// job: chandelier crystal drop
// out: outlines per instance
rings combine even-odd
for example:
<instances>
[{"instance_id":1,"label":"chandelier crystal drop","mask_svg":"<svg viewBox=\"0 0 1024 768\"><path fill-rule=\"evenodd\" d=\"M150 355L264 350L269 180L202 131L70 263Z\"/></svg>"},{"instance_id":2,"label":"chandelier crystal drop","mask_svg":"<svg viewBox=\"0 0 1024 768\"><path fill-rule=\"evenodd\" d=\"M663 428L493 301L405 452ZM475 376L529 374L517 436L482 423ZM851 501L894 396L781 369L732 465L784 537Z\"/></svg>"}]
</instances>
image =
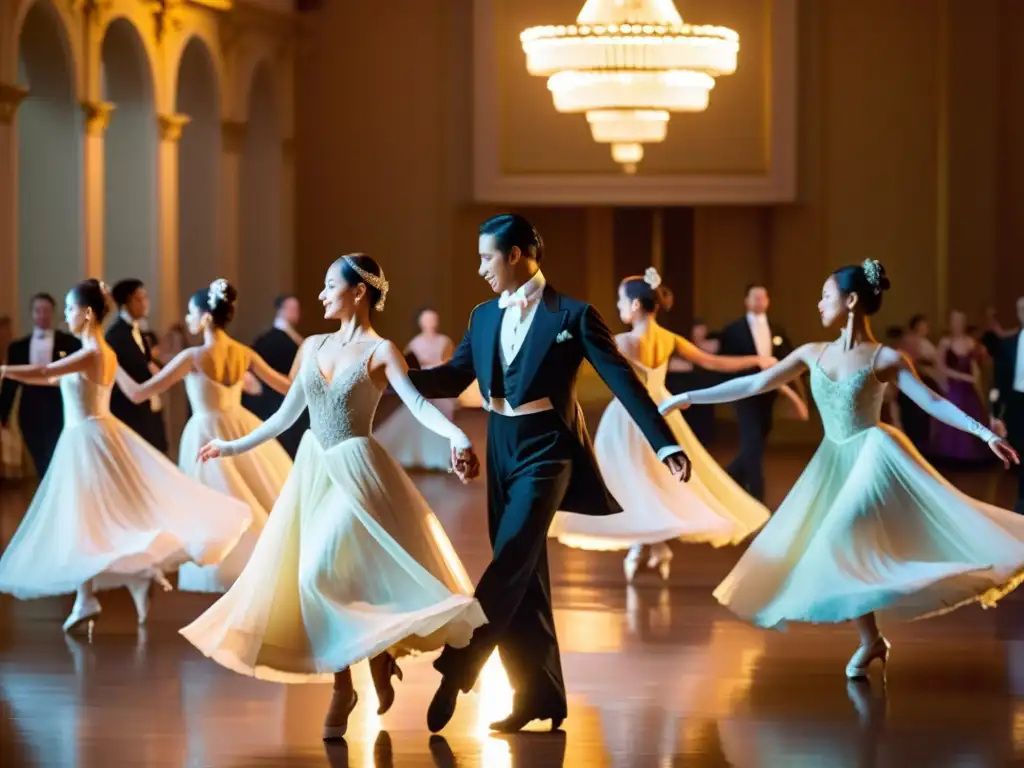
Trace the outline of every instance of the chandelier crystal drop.
<instances>
[{"instance_id":1,"label":"chandelier crystal drop","mask_svg":"<svg viewBox=\"0 0 1024 768\"><path fill-rule=\"evenodd\" d=\"M664 141L671 112L700 112L706 110L716 77L735 73L740 39L736 32L725 27L685 25L672 0L587 0L573 25L541 26L525 29L520 36L530 75L546 76L556 110L563 113L585 113L595 142L610 144L613 158L628 173L634 173L643 155L643 144Z\"/></svg>"}]
</instances>

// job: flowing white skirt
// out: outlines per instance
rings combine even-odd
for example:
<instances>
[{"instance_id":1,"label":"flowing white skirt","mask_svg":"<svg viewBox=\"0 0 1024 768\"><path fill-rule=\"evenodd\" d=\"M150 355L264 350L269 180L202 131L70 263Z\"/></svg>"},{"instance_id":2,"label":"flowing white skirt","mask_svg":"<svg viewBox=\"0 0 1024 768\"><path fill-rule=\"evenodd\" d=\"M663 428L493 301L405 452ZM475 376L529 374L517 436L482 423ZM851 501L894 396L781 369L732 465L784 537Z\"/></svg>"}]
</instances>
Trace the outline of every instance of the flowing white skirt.
<instances>
[{"instance_id":1,"label":"flowing white skirt","mask_svg":"<svg viewBox=\"0 0 1024 768\"><path fill-rule=\"evenodd\" d=\"M486 622L466 574L441 525L407 475L383 447L371 438L353 438L325 451L309 431L302 441L292 472L244 571L227 593L180 633L207 656L235 672L277 682L329 681L333 673L388 650L394 655L435 650L447 643L460 648L468 642L474 629Z\"/></svg>"},{"instance_id":2,"label":"flowing white skirt","mask_svg":"<svg viewBox=\"0 0 1024 768\"><path fill-rule=\"evenodd\" d=\"M774 516L713 594L734 613L762 627L773 627L792 621L824 623L841 622L878 610L904 620L941 614L973 601L989 607L1020 583L1024 566L1024 517L975 500L958 491L927 464L903 434L885 425L870 428L843 442L824 441Z\"/></svg>"},{"instance_id":3,"label":"flowing white skirt","mask_svg":"<svg viewBox=\"0 0 1024 768\"><path fill-rule=\"evenodd\" d=\"M665 417L678 442L692 460L692 475L689 483L682 483L662 464L642 433L620 402L614 399L603 415L594 440L595 451L602 476L610 492L624 510L620 514L594 517L558 512L548 533L567 546L590 550L623 550L638 544L654 544L676 539L691 542L705 542L718 546L738 543L762 526L769 518L768 510L736 484L700 443L678 411ZM667 392L656 391L653 396L669 397Z\"/></svg>"},{"instance_id":4,"label":"flowing white skirt","mask_svg":"<svg viewBox=\"0 0 1024 768\"><path fill-rule=\"evenodd\" d=\"M113 416L66 424L56 446L53 459L24 518L0 561L0 590L24 599L71 593L92 578L98 590L122 586L155 568L167 572L190 560L205 565L220 562L231 550L251 523L251 513L246 504L207 488L184 475L165 457Z\"/></svg>"},{"instance_id":5,"label":"flowing white skirt","mask_svg":"<svg viewBox=\"0 0 1024 768\"><path fill-rule=\"evenodd\" d=\"M225 559L217 565L203 566L187 563L180 567L178 575L178 590L185 591L216 593L226 591L238 577L247 563L292 467L292 460L276 440L271 440L243 454L204 463L197 460L199 449L213 439L231 441L247 435L262 424L261 419L239 406L225 411L194 414L185 426L181 439L178 464L181 470L207 487L245 502L252 512L252 523L237 545Z\"/></svg>"},{"instance_id":6,"label":"flowing white skirt","mask_svg":"<svg viewBox=\"0 0 1024 768\"><path fill-rule=\"evenodd\" d=\"M403 468L410 469L419 469L435 471L446 471L451 465L451 452L450 441L423 426L403 404L390 415L378 428L374 429L374 437ZM450 420L454 418L457 402L454 398L430 401Z\"/></svg>"}]
</instances>

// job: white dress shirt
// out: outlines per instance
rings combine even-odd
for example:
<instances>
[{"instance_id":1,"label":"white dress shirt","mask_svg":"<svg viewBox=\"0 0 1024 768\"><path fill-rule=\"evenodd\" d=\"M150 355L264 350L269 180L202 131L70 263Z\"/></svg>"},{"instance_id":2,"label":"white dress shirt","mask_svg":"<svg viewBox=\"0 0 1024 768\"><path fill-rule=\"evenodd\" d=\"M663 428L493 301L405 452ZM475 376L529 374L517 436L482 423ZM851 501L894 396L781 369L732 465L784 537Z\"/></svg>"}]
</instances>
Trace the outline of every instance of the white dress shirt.
<instances>
[{"instance_id":1,"label":"white dress shirt","mask_svg":"<svg viewBox=\"0 0 1024 768\"><path fill-rule=\"evenodd\" d=\"M753 337L757 354L765 357L773 355L773 347L771 329L766 314L761 314L747 313L747 321Z\"/></svg>"},{"instance_id":2,"label":"white dress shirt","mask_svg":"<svg viewBox=\"0 0 1024 768\"><path fill-rule=\"evenodd\" d=\"M1014 391L1024 394L1024 330L1021 330L1018 335L1018 342L1016 363L1013 387Z\"/></svg>"},{"instance_id":3,"label":"white dress shirt","mask_svg":"<svg viewBox=\"0 0 1024 768\"><path fill-rule=\"evenodd\" d=\"M539 270L530 280L513 293L503 293L499 300L499 306L504 309L500 335L500 352L503 366L507 368L513 361L520 350L536 314L546 285L546 279ZM683 452L677 444L663 447L657 454L659 461L663 461L669 456ZM502 403L496 402L492 399L491 409L502 413ZM550 401L545 399L543 409L551 409Z\"/></svg>"},{"instance_id":4,"label":"white dress shirt","mask_svg":"<svg viewBox=\"0 0 1024 768\"><path fill-rule=\"evenodd\" d=\"M304 340L303 338L288 321L282 318L275 318L273 325L274 328L283 332L297 345L301 346Z\"/></svg>"},{"instance_id":5,"label":"white dress shirt","mask_svg":"<svg viewBox=\"0 0 1024 768\"><path fill-rule=\"evenodd\" d=\"M55 338L54 330L44 330L36 328L33 332L30 342L29 357L29 364L44 366L53 362L53 357Z\"/></svg>"},{"instance_id":6,"label":"white dress shirt","mask_svg":"<svg viewBox=\"0 0 1024 768\"><path fill-rule=\"evenodd\" d=\"M531 326L544 291L546 280L539 270L530 280L512 293L503 293L499 300L499 305L505 310L503 315L500 334L500 350L502 363L506 368L511 365L521 348Z\"/></svg>"}]
</instances>

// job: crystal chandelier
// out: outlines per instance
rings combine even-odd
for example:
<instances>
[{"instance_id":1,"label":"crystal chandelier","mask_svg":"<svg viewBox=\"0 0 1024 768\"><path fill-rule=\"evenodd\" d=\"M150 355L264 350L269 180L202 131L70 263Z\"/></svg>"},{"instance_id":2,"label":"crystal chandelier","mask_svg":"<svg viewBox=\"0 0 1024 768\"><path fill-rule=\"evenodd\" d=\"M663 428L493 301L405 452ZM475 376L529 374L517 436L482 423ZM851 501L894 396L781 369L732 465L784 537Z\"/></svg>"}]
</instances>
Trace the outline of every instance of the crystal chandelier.
<instances>
[{"instance_id":1,"label":"crystal chandelier","mask_svg":"<svg viewBox=\"0 0 1024 768\"><path fill-rule=\"evenodd\" d=\"M685 25L672 0L586 0L575 25L532 27L520 35L530 75L546 76L556 110L563 113L585 113L595 142L611 144L612 158L632 174L643 156L643 144L664 141L671 112L700 112L706 109L716 76L735 73L739 43L738 33L725 27Z\"/></svg>"}]
</instances>

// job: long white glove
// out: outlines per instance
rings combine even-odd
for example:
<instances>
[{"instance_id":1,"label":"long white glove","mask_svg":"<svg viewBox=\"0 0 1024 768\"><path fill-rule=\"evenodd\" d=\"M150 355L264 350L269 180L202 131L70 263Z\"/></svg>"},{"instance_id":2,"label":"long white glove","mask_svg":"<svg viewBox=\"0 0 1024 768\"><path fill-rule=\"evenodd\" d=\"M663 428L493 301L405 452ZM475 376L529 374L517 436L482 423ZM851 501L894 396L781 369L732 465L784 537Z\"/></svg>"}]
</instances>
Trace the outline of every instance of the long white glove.
<instances>
[{"instance_id":1,"label":"long white glove","mask_svg":"<svg viewBox=\"0 0 1024 768\"><path fill-rule=\"evenodd\" d=\"M779 381L773 386L769 386L768 370L742 377L728 380L718 385L704 389L680 394L663 401L658 407L662 415L693 405L728 403L754 396L785 385L785 381Z\"/></svg>"},{"instance_id":2,"label":"long white glove","mask_svg":"<svg viewBox=\"0 0 1024 768\"><path fill-rule=\"evenodd\" d=\"M284 400L278 410L259 427L247 435L234 441L214 440L210 442L219 449L221 456L233 456L249 451L265 442L277 437L294 424L301 415L306 406L306 399L302 382L298 379L293 381Z\"/></svg>"},{"instance_id":3,"label":"long white glove","mask_svg":"<svg viewBox=\"0 0 1024 768\"><path fill-rule=\"evenodd\" d=\"M910 370L904 369L899 371L897 378L897 387L930 416L950 426L975 436L989 444L999 439L995 433L969 416L954 404L931 390ZM770 369L753 375L727 381L713 387L677 395L663 402L658 409L664 414L692 405L714 404L731 402L753 396L774 388L769 385Z\"/></svg>"},{"instance_id":4,"label":"long white glove","mask_svg":"<svg viewBox=\"0 0 1024 768\"><path fill-rule=\"evenodd\" d=\"M394 391L416 419L426 428L450 441L452 447L457 453L468 450L472 447L467 435L454 424L435 406L422 396L412 383L407 373L389 367L388 379Z\"/></svg>"},{"instance_id":5,"label":"long white glove","mask_svg":"<svg viewBox=\"0 0 1024 768\"><path fill-rule=\"evenodd\" d=\"M994 432L971 417L951 402L934 392L910 371L905 369L898 372L897 383L899 389L929 415L935 419L962 431L975 436L988 444L1000 439Z\"/></svg>"}]
</instances>

